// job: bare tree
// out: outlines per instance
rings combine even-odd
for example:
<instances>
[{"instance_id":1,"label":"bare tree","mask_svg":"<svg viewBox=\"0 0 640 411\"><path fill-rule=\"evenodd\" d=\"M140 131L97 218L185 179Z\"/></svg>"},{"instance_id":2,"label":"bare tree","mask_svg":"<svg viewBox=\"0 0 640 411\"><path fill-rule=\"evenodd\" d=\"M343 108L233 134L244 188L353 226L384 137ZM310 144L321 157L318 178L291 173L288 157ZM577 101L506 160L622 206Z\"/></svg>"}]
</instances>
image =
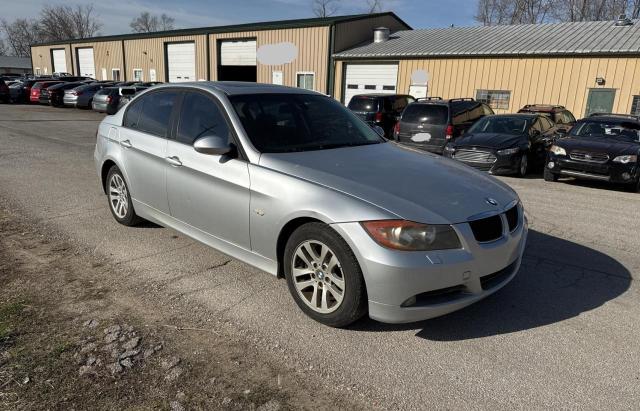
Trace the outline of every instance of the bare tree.
<instances>
[{"instance_id":1,"label":"bare tree","mask_svg":"<svg viewBox=\"0 0 640 411\"><path fill-rule=\"evenodd\" d=\"M153 15L148 12L143 12L131 21L130 26L133 32L144 33L160 31L171 30L174 28L174 23L175 19L163 13L160 17Z\"/></svg>"},{"instance_id":2,"label":"bare tree","mask_svg":"<svg viewBox=\"0 0 640 411\"><path fill-rule=\"evenodd\" d=\"M336 14L339 8L339 4L338 0L312 0L311 7L312 5L312 10L315 16L320 17L328 17Z\"/></svg>"},{"instance_id":3,"label":"bare tree","mask_svg":"<svg viewBox=\"0 0 640 411\"><path fill-rule=\"evenodd\" d=\"M0 39L0 56L5 56L8 54L8 50L3 39Z\"/></svg>"},{"instance_id":4,"label":"bare tree","mask_svg":"<svg viewBox=\"0 0 640 411\"><path fill-rule=\"evenodd\" d=\"M366 0L367 9L367 13L370 14L379 13L383 11L384 5L382 0Z\"/></svg>"},{"instance_id":5,"label":"bare tree","mask_svg":"<svg viewBox=\"0 0 640 411\"><path fill-rule=\"evenodd\" d=\"M37 23L33 20L21 19L17 19L10 23L5 20L0 21L0 28L5 36L10 54L18 56L30 56L31 50L29 45L45 40L41 37L41 33Z\"/></svg>"},{"instance_id":6,"label":"bare tree","mask_svg":"<svg viewBox=\"0 0 640 411\"><path fill-rule=\"evenodd\" d=\"M549 20L554 0L479 0L475 17L476 21L486 25L515 24L530 24L541 23Z\"/></svg>"},{"instance_id":7,"label":"bare tree","mask_svg":"<svg viewBox=\"0 0 640 411\"><path fill-rule=\"evenodd\" d=\"M45 5L40 13L40 18L37 24L40 32L40 36L49 41L53 41L85 38L95 36L98 32L102 25L94 14L93 4L87 5L78 5L74 7L64 5L56 6Z\"/></svg>"}]
</instances>

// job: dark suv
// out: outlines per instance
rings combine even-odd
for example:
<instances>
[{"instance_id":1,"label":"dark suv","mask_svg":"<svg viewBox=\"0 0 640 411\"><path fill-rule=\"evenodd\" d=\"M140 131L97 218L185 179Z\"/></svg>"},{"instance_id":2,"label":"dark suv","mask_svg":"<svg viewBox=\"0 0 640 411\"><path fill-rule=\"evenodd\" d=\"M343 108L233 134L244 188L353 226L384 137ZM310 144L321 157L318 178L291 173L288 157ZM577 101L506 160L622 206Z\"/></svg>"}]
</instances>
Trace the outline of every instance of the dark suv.
<instances>
[{"instance_id":1,"label":"dark suv","mask_svg":"<svg viewBox=\"0 0 640 411\"><path fill-rule=\"evenodd\" d=\"M384 131L386 137L391 138L393 134L394 127L397 122L400 115L407 105L415 101L413 97L409 95L383 94L364 94L353 96L348 104L348 108L370 125L381 127Z\"/></svg>"},{"instance_id":2,"label":"dark suv","mask_svg":"<svg viewBox=\"0 0 640 411\"><path fill-rule=\"evenodd\" d=\"M470 98L457 98L445 100L439 97L421 99L409 105L403 112L394 132L394 138L401 143L418 147L431 152L442 154L445 146L448 142L460 136L477 121L487 115L494 115L493 110L487 105Z\"/></svg>"},{"instance_id":3,"label":"dark suv","mask_svg":"<svg viewBox=\"0 0 640 411\"><path fill-rule=\"evenodd\" d=\"M528 113L545 115L551 119L556 124L557 128L560 132L567 132L576 124L576 120L572 113L563 106L559 105L529 104L519 110L518 113Z\"/></svg>"}]
</instances>

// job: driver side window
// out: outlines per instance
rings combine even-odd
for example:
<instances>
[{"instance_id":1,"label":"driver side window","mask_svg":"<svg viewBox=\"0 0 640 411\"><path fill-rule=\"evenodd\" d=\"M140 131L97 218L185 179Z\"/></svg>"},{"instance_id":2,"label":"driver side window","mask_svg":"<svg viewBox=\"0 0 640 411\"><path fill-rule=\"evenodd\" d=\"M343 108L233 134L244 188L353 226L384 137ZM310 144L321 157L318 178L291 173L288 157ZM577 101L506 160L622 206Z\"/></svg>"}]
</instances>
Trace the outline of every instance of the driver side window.
<instances>
[{"instance_id":1,"label":"driver side window","mask_svg":"<svg viewBox=\"0 0 640 411\"><path fill-rule=\"evenodd\" d=\"M220 137L229 142L230 129L226 121L217 104L210 98L200 93L192 92L187 92L184 97L180 112L179 121L176 137L177 141L184 144L191 145L199 138L214 135Z\"/></svg>"}]
</instances>

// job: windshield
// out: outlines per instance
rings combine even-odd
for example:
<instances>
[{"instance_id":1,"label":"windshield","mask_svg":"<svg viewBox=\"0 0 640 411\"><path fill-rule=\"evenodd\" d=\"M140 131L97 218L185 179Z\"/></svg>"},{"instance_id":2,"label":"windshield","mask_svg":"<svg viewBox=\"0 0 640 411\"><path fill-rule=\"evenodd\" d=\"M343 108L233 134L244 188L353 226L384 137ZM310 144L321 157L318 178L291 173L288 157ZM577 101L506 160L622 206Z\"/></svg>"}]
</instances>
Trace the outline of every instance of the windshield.
<instances>
[{"instance_id":1,"label":"windshield","mask_svg":"<svg viewBox=\"0 0 640 411\"><path fill-rule=\"evenodd\" d=\"M636 142L640 141L639 124L631 122L613 122L591 121L587 121L580 123L571 129L570 135L576 137L586 137L609 138L632 141Z\"/></svg>"},{"instance_id":2,"label":"windshield","mask_svg":"<svg viewBox=\"0 0 640 411\"><path fill-rule=\"evenodd\" d=\"M348 107L350 110L364 112L374 112L378 111L377 97L358 96L354 96L349 102Z\"/></svg>"},{"instance_id":3,"label":"windshield","mask_svg":"<svg viewBox=\"0 0 640 411\"><path fill-rule=\"evenodd\" d=\"M430 105L415 103L417 104L411 104L407 106L402 115L402 120L405 122L419 122L437 125L443 125L447 123L448 117L448 107L443 105Z\"/></svg>"},{"instance_id":4,"label":"windshield","mask_svg":"<svg viewBox=\"0 0 640 411\"><path fill-rule=\"evenodd\" d=\"M277 153L299 151L321 150L340 147L382 143L386 141L367 125L336 101L327 96L300 94L256 94L232 96L230 100L248 136L255 147L261 152Z\"/></svg>"},{"instance_id":5,"label":"windshield","mask_svg":"<svg viewBox=\"0 0 640 411\"><path fill-rule=\"evenodd\" d=\"M493 116L491 117L485 117L478 121L469 129L468 133L493 133L515 135L525 134L529 127L531 121L529 118L521 117Z\"/></svg>"}]
</instances>

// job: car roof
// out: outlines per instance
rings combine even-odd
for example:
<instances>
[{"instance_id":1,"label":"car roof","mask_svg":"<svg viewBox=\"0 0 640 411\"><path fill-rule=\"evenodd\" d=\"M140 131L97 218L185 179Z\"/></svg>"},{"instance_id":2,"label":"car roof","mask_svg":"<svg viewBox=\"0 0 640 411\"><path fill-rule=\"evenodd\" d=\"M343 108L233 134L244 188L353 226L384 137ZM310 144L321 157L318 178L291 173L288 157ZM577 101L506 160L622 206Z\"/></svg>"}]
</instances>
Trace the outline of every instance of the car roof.
<instances>
[{"instance_id":1,"label":"car roof","mask_svg":"<svg viewBox=\"0 0 640 411\"><path fill-rule=\"evenodd\" d=\"M551 112L565 110L567 109L563 106L559 105L543 104L528 104L526 105L519 110L522 111L532 111L547 112Z\"/></svg>"},{"instance_id":2,"label":"car roof","mask_svg":"<svg viewBox=\"0 0 640 411\"><path fill-rule=\"evenodd\" d=\"M431 98L427 98L417 99L413 104L439 105L448 105L451 103L461 102L476 103L480 103L476 100L471 98L458 98L444 99L437 97L433 97Z\"/></svg>"},{"instance_id":3,"label":"car roof","mask_svg":"<svg viewBox=\"0 0 640 411\"><path fill-rule=\"evenodd\" d=\"M640 124L640 119L636 116L624 114L616 114L610 113L612 114L606 113L608 114L597 114L593 115L593 114L578 121L583 122L590 121L601 122L634 122Z\"/></svg>"},{"instance_id":4,"label":"car roof","mask_svg":"<svg viewBox=\"0 0 640 411\"><path fill-rule=\"evenodd\" d=\"M489 115L485 117L499 117L510 118L508 117L515 118L530 118L541 117L540 114L534 113L514 113L510 114L499 114Z\"/></svg>"},{"instance_id":5,"label":"car roof","mask_svg":"<svg viewBox=\"0 0 640 411\"><path fill-rule=\"evenodd\" d=\"M197 82L192 82L161 84L155 85L152 89L157 90L168 88L177 88L190 87L205 90L221 92L229 96L237 95L256 94L281 93L294 94L312 94L317 95L322 93L294 87L289 87L277 85L248 82L222 81L199 81Z\"/></svg>"}]
</instances>

